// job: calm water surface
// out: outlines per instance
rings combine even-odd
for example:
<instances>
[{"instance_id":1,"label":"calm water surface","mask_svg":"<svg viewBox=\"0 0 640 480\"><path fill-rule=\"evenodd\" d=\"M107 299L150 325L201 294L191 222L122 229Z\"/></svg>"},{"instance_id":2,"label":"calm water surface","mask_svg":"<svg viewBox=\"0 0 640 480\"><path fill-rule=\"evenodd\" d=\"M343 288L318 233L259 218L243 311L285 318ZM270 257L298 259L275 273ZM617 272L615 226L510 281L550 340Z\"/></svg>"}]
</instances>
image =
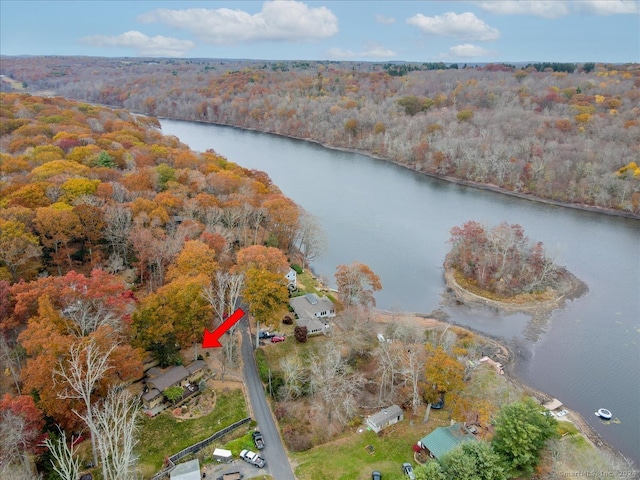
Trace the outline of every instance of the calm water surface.
<instances>
[{"instance_id":1,"label":"calm water surface","mask_svg":"<svg viewBox=\"0 0 640 480\"><path fill-rule=\"evenodd\" d=\"M211 149L244 167L265 171L286 195L318 218L328 238L328 252L312 264L314 271L332 283L336 265L358 261L368 264L381 278L384 289L376 294L378 308L390 310L428 313L438 308L444 309L454 322L517 344L523 358L516 367L516 374L525 382L560 399L566 406L580 413L612 445L640 466L640 221L601 215L541 204L435 180L395 165L357 154L332 150L307 142L233 128L162 119L162 133L174 135L198 152ZM588 294L568 304L565 309L555 311L546 322L534 324L527 315L504 315L492 310L442 305L444 288L442 264L449 247L447 242L451 227L473 220L492 226L504 221L521 224L530 239L543 242L548 252L589 286ZM611 410L620 423L603 424L593 413L601 407Z\"/></svg>"}]
</instances>

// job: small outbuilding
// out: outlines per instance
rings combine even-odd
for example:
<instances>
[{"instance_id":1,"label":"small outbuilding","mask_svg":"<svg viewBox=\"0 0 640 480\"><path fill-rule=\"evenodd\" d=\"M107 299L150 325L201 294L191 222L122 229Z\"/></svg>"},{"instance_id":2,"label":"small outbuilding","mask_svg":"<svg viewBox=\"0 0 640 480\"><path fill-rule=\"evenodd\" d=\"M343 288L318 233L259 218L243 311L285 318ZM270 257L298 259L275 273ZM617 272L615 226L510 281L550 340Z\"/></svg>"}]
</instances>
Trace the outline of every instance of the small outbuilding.
<instances>
[{"instance_id":1,"label":"small outbuilding","mask_svg":"<svg viewBox=\"0 0 640 480\"><path fill-rule=\"evenodd\" d=\"M476 441L475 436L465 427L463 423L456 423L447 427L441 427L437 428L432 432L418 441L418 446L428 451L430 456L439 459L460 444L466 441Z\"/></svg>"},{"instance_id":2,"label":"small outbuilding","mask_svg":"<svg viewBox=\"0 0 640 480\"><path fill-rule=\"evenodd\" d=\"M404 417L402 408L395 404L386 408L375 414L369 416L366 421L366 425L375 432L378 433L383 429L389 426L397 423L403 420Z\"/></svg>"},{"instance_id":3,"label":"small outbuilding","mask_svg":"<svg viewBox=\"0 0 640 480\"><path fill-rule=\"evenodd\" d=\"M199 459L195 459L177 465L170 473L170 480L200 480L201 476L200 471Z\"/></svg>"}]
</instances>

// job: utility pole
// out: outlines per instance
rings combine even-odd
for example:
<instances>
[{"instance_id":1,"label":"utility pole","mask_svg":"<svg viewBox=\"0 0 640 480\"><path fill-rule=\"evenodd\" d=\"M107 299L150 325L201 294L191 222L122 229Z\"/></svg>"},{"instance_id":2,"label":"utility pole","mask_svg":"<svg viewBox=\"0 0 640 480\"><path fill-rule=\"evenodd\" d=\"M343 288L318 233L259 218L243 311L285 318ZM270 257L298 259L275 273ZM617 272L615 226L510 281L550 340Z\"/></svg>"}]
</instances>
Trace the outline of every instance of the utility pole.
<instances>
[{"instance_id":1,"label":"utility pole","mask_svg":"<svg viewBox=\"0 0 640 480\"><path fill-rule=\"evenodd\" d=\"M259 345L259 341L260 337L259 336L260 332L259 321L256 321L256 336L255 345L254 349L257 349Z\"/></svg>"}]
</instances>

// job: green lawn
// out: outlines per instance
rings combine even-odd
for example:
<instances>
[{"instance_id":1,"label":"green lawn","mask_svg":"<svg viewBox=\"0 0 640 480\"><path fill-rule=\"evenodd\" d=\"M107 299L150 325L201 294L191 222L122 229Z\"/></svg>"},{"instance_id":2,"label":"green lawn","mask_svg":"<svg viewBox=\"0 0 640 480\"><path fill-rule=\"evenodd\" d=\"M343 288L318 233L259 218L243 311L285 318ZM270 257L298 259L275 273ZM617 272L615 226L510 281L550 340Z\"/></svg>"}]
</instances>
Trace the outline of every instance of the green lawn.
<instances>
[{"instance_id":1,"label":"green lawn","mask_svg":"<svg viewBox=\"0 0 640 480\"><path fill-rule=\"evenodd\" d=\"M234 390L216 391L217 396L215 408L206 416L194 419L180 420L174 418L170 411L165 411L153 418L141 416L139 440L136 453L140 456L140 469L146 479L161 469L165 458L179 452L185 448L246 417L247 409L243 393L239 388Z\"/></svg>"},{"instance_id":2,"label":"green lawn","mask_svg":"<svg viewBox=\"0 0 640 480\"><path fill-rule=\"evenodd\" d=\"M372 470L379 470L385 480L404 479L401 469L402 463L409 462L416 467L412 447L418 440L437 427L448 424L448 412L432 410L429 422L425 425L419 415L412 422L407 418L398 424L384 430L379 434L366 430L360 433L355 430L335 441L314 448L308 451L291 454L294 461L298 465L295 471L298 480L369 480ZM373 448L373 454L367 448L370 444Z\"/></svg>"}]
</instances>

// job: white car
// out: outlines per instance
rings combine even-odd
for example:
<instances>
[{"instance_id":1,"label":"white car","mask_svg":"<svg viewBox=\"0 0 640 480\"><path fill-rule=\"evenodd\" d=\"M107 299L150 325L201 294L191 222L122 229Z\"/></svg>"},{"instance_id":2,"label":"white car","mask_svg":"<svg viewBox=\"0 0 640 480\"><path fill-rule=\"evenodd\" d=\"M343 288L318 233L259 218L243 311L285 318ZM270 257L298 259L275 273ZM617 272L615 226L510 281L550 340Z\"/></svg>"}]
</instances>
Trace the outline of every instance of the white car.
<instances>
[{"instance_id":1,"label":"white car","mask_svg":"<svg viewBox=\"0 0 640 480\"><path fill-rule=\"evenodd\" d=\"M240 457L247 462L259 468L263 468L266 464L265 460L256 453L246 449L241 451Z\"/></svg>"}]
</instances>

